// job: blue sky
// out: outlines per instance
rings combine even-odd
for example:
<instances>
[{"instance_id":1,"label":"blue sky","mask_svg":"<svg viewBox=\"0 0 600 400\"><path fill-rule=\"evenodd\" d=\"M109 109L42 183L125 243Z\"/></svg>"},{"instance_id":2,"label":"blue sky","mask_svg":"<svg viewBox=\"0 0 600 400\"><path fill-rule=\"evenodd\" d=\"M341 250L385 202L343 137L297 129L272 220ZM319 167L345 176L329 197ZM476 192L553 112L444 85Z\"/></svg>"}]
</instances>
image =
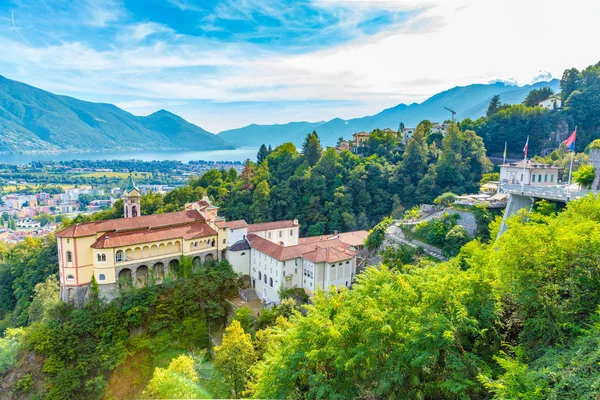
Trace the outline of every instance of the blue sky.
<instances>
[{"instance_id":1,"label":"blue sky","mask_svg":"<svg viewBox=\"0 0 600 400\"><path fill-rule=\"evenodd\" d=\"M411 0L223 0L77 0L5 0L0 2L0 74L54 92L88 100L114 103L135 114L144 115L164 107L213 132L254 123L281 123L300 120L327 120L335 117L350 118L374 113L402 102L419 102L440 91L456 86L500 80L522 84L560 75L566 67L581 67L597 62L600 56L580 38L592 36L600 6L588 0L574 0L567 4L557 0L542 1L444 0L419 1Z\"/></svg>"}]
</instances>

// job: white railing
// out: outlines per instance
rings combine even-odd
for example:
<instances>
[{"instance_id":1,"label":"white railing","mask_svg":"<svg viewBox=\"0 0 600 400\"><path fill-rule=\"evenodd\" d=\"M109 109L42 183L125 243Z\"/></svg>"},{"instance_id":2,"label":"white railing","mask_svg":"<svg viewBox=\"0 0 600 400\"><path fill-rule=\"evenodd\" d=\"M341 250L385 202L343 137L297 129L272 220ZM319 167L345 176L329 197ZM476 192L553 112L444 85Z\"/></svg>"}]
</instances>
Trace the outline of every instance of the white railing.
<instances>
[{"instance_id":1,"label":"white railing","mask_svg":"<svg viewBox=\"0 0 600 400\"><path fill-rule=\"evenodd\" d=\"M586 196L590 193L598 193L598 191L592 191L584 189L575 189L567 190L567 186L540 186L530 185L508 184L504 184L501 188L502 192L519 195L536 197L555 200L562 200L567 201L581 197Z\"/></svg>"}]
</instances>

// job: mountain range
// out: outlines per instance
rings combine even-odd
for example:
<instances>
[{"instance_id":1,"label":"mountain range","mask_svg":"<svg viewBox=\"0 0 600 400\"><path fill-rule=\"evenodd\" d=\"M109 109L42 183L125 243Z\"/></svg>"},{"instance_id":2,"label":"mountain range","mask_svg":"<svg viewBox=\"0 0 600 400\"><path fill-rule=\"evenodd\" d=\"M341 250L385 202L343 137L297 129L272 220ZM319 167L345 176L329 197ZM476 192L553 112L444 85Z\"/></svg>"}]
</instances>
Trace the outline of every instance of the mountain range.
<instances>
[{"instance_id":1,"label":"mountain range","mask_svg":"<svg viewBox=\"0 0 600 400\"><path fill-rule=\"evenodd\" d=\"M223 131L215 135L166 110L161 110L147 116L136 116L111 104L89 102L66 96L58 95L0 76L0 153L26 153L57 151L71 151L76 152L95 151L168 150L211 150L232 149L236 147L256 147L263 143L274 146L290 141L299 146L307 133L317 130L323 145L334 145L339 137L350 138L354 132L388 128L396 130L401 122L407 127L413 127L424 119L441 122L450 118L450 114L445 107L455 110L457 120L484 116L490 98L498 93L504 103L513 104L522 102L531 89L547 86L558 92L560 80L555 80L522 86L513 86L502 83L476 84L453 88L435 95L421 103L402 104L386 109L375 115L345 120L338 117L328 121L310 122L291 122L286 124L260 125L253 124L240 128Z\"/></svg>"},{"instance_id":2,"label":"mountain range","mask_svg":"<svg viewBox=\"0 0 600 400\"><path fill-rule=\"evenodd\" d=\"M521 103L532 89L537 89L546 86L558 92L560 83L558 79L545 82L538 82L532 85L518 86L508 85L501 82L490 84L474 84L462 87L455 87L435 95L421 103L414 103L410 105L400 104L394 107L386 109L375 115L345 120L338 117L323 123L300 123L296 122L283 125L266 125L262 126L252 125L242 128L220 132L219 135L226 140L235 136L235 143L241 146L255 145L259 142L273 145L277 145L290 140L299 146L307 133L316 130L323 145L334 145L340 137L350 138L353 133L363 131L371 131L377 128L389 128L397 130L401 122L407 127L414 127L421 121L425 119L432 121L441 122L451 118L451 113L445 107L456 111L456 119L461 120L467 118L475 119L485 115L490 99L495 95L500 95L502 103L513 104ZM291 129L297 127L303 128L294 134ZM277 126L279 130L272 129Z\"/></svg>"},{"instance_id":3,"label":"mountain range","mask_svg":"<svg viewBox=\"0 0 600 400\"><path fill-rule=\"evenodd\" d=\"M58 95L0 76L0 153L12 153L54 151L109 151L113 152L131 150L206 150L232 149L236 147L221 138L165 110L161 110L145 117L136 116L111 104L95 103L79 100L71 97Z\"/></svg>"}]
</instances>

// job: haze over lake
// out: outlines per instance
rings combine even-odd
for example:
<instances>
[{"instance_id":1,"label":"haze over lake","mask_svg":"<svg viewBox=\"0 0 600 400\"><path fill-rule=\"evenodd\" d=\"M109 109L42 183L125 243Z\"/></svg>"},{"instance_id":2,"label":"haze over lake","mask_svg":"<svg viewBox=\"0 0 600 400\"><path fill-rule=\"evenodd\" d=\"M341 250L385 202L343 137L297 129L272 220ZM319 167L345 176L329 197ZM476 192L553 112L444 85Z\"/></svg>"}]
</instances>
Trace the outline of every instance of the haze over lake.
<instances>
[{"instance_id":1,"label":"haze over lake","mask_svg":"<svg viewBox=\"0 0 600 400\"><path fill-rule=\"evenodd\" d=\"M186 163L193 160L216 161L244 161L247 159L255 160L258 148L239 148L234 150L194 151L143 151L121 152L99 152L77 153L68 152L56 153L30 154L0 154L0 163L17 164L25 164L34 161L60 161L83 160L128 160L132 159L144 161L158 161L171 160L180 161Z\"/></svg>"}]
</instances>

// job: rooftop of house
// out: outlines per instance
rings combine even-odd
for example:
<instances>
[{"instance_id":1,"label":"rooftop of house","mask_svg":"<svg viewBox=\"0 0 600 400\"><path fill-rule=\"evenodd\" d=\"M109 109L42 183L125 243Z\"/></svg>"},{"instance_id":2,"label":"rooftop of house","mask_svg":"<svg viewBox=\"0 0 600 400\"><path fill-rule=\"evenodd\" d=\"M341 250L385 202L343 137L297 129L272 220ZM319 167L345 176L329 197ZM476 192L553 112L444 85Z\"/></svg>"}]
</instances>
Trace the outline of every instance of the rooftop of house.
<instances>
[{"instance_id":1,"label":"rooftop of house","mask_svg":"<svg viewBox=\"0 0 600 400\"><path fill-rule=\"evenodd\" d=\"M205 222L204 217L196 210L186 210L175 212L141 216L130 218L125 218L84 223L79 223L55 233L57 237L71 238L78 237L92 236L100 233L112 231L116 232L143 229L155 229L163 227L171 227L179 225L194 223Z\"/></svg>"},{"instance_id":2,"label":"rooftop of house","mask_svg":"<svg viewBox=\"0 0 600 400\"><path fill-rule=\"evenodd\" d=\"M187 240L218 235L207 223L188 223L188 224L172 227L162 227L155 229L140 229L128 231L112 232L107 232L100 236L91 247L96 249L121 247L165 240L182 238Z\"/></svg>"},{"instance_id":3,"label":"rooftop of house","mask_svg":"<svg viewBox=\"0 0 600 400\"><path fill-rule=\"evenodd\" d=\"M302 257L309 253L313 252L317 249L336 249L330 253L330 256L325 256L324 262L329 259L334 261L326 261L329 262L337 262L339 257L345 257L344 260L352 258L357 254L349 249L350 245L343 243L338 239L334 239L326 241L321 241L290 246L285 246L270 241L253 234L248 234L248 240L251 247L271 257L280 261L284 261ZM322 259L324 253L315 254L310 256L314 259Z\"/></svg>"},{"instance_id":4,"label":"rooftop of house","mask_svg":"<svg viewBox=\"0 0 600 400\"><path fill-rule=\"evenodd\" d=\"M248 233L265 231L270 230L283 229L295 227L301 227L297 220L284 220L282 221L277 221L261 223L251 224L247 225L248 229Z\"/></svg>"},{"instance_id":5,"label":"rooftop of house","mask_svg":"<svg viewBox=\"0 0 600 400\"><path fill-rule=\"evenodd\" d=\"M362 246L369 233L365 230L359 230L355 231L316 236L300 238L298 243L303 244L314 243L323 241L339 239L341 241L351 246L356 247Z\"/></svg>"},{"instance_id":6,"label":"rooftop of house","mask_svg":"<svg viewBox=\"0 0 600 400\"><path fill-rule=\"evenodd\" d=\"M525 169L553 169L557 170L562 168L553 165L536 162L531 160L527 160L527 164L525 165ZM502 167L510 167L523 168L524 166L524 161L518 161L520 162L512 163L507 163L500 166Z\"/></svg>"}]
</instances>

